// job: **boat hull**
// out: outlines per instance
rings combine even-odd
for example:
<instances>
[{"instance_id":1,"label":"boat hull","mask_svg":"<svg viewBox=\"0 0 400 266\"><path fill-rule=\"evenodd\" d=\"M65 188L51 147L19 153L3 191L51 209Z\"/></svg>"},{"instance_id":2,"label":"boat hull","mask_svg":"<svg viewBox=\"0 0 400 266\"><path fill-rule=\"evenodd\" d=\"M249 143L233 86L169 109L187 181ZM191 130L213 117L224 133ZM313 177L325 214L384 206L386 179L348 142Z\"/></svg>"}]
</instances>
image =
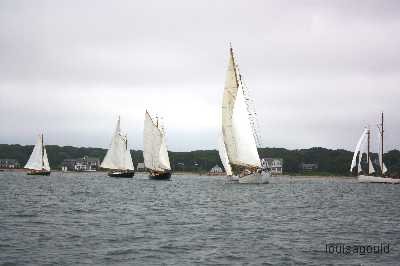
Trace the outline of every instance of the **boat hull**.
<instances>
[{"instance_id":1,"label":"boat hull","mask_svg":"<svg viewBox=\"0 0 400 266\"><path fill-rule=\"evenodd\" d=\"M369 176L361 175L357 177L358 181L358 182L363 183L383 183L396 184L400 184L400 179L388 178L383 177Z\"/></svg>"},{"instance_id":2,"label":"boat hull","mask_svg":"<svg viewBox=\"0 0 400 266\"><path fill-rule=\"evenodd\" d=\"M239 177L238 176L230 175L228 176L227 177L227 181L230 182L234 183L239 181Z\"/></svg>"},{"instance_id":3,"label":"boat hull","mask_svg":"<svg viewBox=\"0 0 400 266\"><path fill-rule=\"evenodd\" d=\"M239 177L238 183L243 184L265 184L269 183L270 173L268 172L263 172L259 173L257 172L241 177Z\"/></svg>"},{"instance_id":4,"label":"boat hull","mask_svg":"<svg viewBox=\"0 0 400 266\"><path fill-rule=\"evenodd\" d=\"M46 171L45 170L41 171L31 171L27 172L27 175L36 175L45 176L49 176L51 172L50 171Z\"/></svg>"},{"instance_id":5,"label":"boat hull","mask_svg":"<svg viewBox=\"0 0 400 266\"><path fill-rule=\"evenodd\" d=\"M159 180L169 180L171 177L171 172L169 171L165 172L150 172L149 177L150 179Z\"/></svg>"},{"instance_id":6,"label":"boat hull","mask_svg":"<svg viewBox=\"0 0 400 266\"><path fill-rule=\"evenodd\" d=\"M109 178L110 177L121 178L132 178L134 175L134 171L112 171L108 173Z\"/></svg>"}]
</instances>

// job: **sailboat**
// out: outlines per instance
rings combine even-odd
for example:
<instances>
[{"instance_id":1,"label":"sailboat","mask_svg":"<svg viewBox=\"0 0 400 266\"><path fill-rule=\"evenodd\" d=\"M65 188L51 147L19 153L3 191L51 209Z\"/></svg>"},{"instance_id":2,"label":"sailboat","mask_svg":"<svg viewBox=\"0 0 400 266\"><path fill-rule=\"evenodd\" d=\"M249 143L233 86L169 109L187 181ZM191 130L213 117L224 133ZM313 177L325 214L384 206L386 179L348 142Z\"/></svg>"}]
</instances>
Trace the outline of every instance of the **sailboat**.
<instances>
[{"instance_id":1,"label":"sailboat","mask_svg":"<svg viewBox=\"0 0 400 266\"><path fill-rule=\"evenodd\" d=\"M232 47L230 47L228 68L226 78L222 106L222 132L224 145L228 160L227 160L232 169L232 173L238 177L238 183L267 183L270 176L270 172L262 166L257 149L256 140L256 134L254 126L254 119L249 110L248 99L239 69L236 63ZM223 158L220 160L224 162Z\"/></svg>"},{"instance_id":2,"label":"sailboat","mask_svg":"<svg viewBox=\"0 0 400 266\"><path fill-rule=\"evenodd\" d=\"M378 153L379 161L379 167L378 171L375 171L374 166L371 160L370 151L371 145L371 129L368 127L364 130L357 144L354 152L350 170L351 173L357 165L358 181L362 183L390 183L394 184L399 183L400 185L400 179L387 177L385 175L387 172L387 168L383 160L383 151L384 129L384 116L382 111L381 116L381 123L377 125L378 127L379 144L380 148ZM362 157L363 153L366 153L367 169L366 173L363 170L361 164ZM358 156L358 164L357 161L357 154Z\"/></svg>"},{"instance_id":3,"label":"sailboat","mask_svg":"<svg viewBox=\"0 0 400 266\"><path fill-rule=\"evenodd\" d=\"M30 171L26 174L31 175L46 175L46 176L50 175L50 168L49 164L46 150L44 144L43 138L43 134L40 134L35 145L28 161L24 167L25 169L29 169Z\"/></svg>"},{"instance_id":4,"label":"sailboat","mask_svg":"<svg viewBox=\"0 0 400 266\"><path fill-rule=\"evenodd\" d=\"M109 169L108 176L113 177L119 177L132 178L134 175L134 168L130 152L128 148L128 141L127 136L121 133L120 124L120 117L118 117L116 128L111 141L110 147L107 152L104 159L101 164L101 168Z\"/></svg>"},{"instance_id":5,"label":"sailboat","mask_svg":"<svg viewBox=\"0 0 400 266\"><path fill-rule=\"evenodd\" d=\"M163 128L160 124L158 117L157 116L154 120L146 109L144 122L143 149L143 154L145 166L148 169L150 173L149 177L152 179L171 179L171 170L166 143L165 136L165 132Z\"/></svg>"}]
</instances>

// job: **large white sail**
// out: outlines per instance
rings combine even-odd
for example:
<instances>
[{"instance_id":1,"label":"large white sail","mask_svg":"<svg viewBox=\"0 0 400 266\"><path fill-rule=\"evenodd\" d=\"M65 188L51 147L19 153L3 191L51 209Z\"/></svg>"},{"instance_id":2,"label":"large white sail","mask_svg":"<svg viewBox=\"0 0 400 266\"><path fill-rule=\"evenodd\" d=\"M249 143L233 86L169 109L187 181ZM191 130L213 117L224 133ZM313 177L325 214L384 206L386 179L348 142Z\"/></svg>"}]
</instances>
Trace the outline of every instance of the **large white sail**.
<instances>
[{"instance_id":1,"label":"large white sail","mask_svg":"<svg viewBox=\"0 0 400 266\"><path fill-rule=\"evenodd\" d=\"M353 169L356 165L357 161L357 154L359 153L361 146L363 143L365 139L365 137L367 133L368 129L365 129L362 134L358 142L357 143L353 156L352 162L351 164L350 171L351 173ZM362 153L360 153L359 160L359 166L362 157ZM360 165L359 168L360 170Z\"/></svg>"},{"instance_id":2,"label":"large white sail","mask_svg":"<svg viewBox=\"0 0 400 266\"><path fill-rule=\"evenodd\" d=\"M110 146L102 163L101 162L101 167L104 168L119 170L134 170L132 159L129 150L127 146L127 138L121 134L120 129L120 119L118 118L116 129L113 135Z\"/></svg>"},{"instance_id":3,"label":"large white sail","mask_svg":"<svg viewBox=\"0 0 400 266\"><path fill-rule=\"evenodd\" d=\"M165 138L165 135L163 131L159 126L158 123L154 122L150 114L146 111L144 120L143 151L144 162L146 167L152 170L158 171L171 170Z\"/></svg>"},{"instance_id":4,"label":"large white sail","mask_svg":"<svg viewBox=\"0 0 400 266\"><path fill-rule=\"evenodd\" d=\"M226 151L225 146L225 144L223 139L222 132L218 139L218 150L221 161L225 170L227 176L232 176L232 171Z\"/></svg>"},{"instance_id":5,"label":"large white sail","mask_svg":"<svg viewBox=\"0 0 400 266\"><path fill-rule=\"evenodd\" d=\"M47 156L46 150L43 144L43 135L39 135L31 155L28 161L24 167L24 168L34 170L45 170L50 171L50 168Z\"/></svg>"},{"instance_id":6,"label":"large white sail","mask_svg":"<svg viewBox=\"0 0 400 266\"><path fill-rule=\"evenodd\" d=\"M232 50L231 48L229 57L228 68L225 84L222 108L222 129L226 151L230 162L234 165L253 167L261 167L261 165L251 123L244 96L242 84L240 80L240 76L234 59Z\"/></svg>"}]
</instances>

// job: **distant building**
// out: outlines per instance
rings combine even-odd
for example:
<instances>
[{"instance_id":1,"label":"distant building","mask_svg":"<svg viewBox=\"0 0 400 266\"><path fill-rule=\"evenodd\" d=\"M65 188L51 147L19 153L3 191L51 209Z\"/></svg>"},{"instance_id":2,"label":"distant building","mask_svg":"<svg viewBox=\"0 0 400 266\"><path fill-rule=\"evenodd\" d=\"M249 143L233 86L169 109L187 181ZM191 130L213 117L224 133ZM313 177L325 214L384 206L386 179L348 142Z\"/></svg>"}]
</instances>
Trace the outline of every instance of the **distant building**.
<instances>
[{"instance_id":1,"label":"distant building","mask_svg":"<svg viewBox=\"0 0 400 266\"><path fill-rule=\"evenodd\" d=\"M75 159L65 159L62 164L62 171L97 171L100 166L100 162L99 158L84 156L83 158Z\"/></svg>"},{"instance_id":2,"label":"distant building","mask_svg":"<svg viewBox=\"0 0 400 266\"><path fill-rule=\"evenodd\" d=\"M20 166L20 165L18 161L14 159L0 159L0 168L7 169L12 169L19 168Z\"/></svg>"},{"instance_id":3,"label":"distant building","mask_svg":"<svg viewBox=\"0 0 400 266\"><path fill-rule=\"evenodd\" d=\"M302 163L301 165L301 169L304 171L310 171L317 170L318 168L318 164L314 163Z\"/></svg>"},{"instance_id":4,"label":"distant building","mask_svg":"<svg viewBox=\"0 0 400 266\"><path fill-rule=\"evenodd\" d=\"M218 165L215 165L213 168L212 167L208 173L208 175L220 175L224 174L224 172L222 168Z\"/></svg>"},{"instance_id":5,"label":"distant building","mask_svg":"<svg viewBox=\"0 0 400 266\"><path fill-rule=\"evenodd\" d=\"M264 158L263 160L267 162L267 167L270 168L271 173L274 174L282 174L283 172L283 159L281 158Z\"/></svg>"},{"instance_id":6,"label":"distant building","mask_svg":"<svg viewBox=\"0 0 400 266\"><path fill-rule=\"evenodd\" d=\"M140 162L142 163L138 163L137 167L137 171L140 171L138 172L142 171L146 171L146 168L144 162Z\"/></svg>"}]
</instances>

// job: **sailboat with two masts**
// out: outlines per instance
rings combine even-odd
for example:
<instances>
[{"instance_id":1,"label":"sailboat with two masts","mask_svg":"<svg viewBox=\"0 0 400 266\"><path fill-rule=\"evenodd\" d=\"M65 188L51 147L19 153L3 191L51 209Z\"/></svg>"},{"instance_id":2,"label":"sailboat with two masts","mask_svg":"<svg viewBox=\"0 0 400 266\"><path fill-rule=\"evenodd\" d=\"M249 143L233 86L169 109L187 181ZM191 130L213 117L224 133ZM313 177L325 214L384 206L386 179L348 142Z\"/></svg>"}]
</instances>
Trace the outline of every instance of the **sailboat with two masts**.
<instances>
[{"instance_id":1,"label":"sailboat with two masts","mask_svg":"<svg viewBox=\"0 0 400 266\"><path fill-rule=\"evenodd\" d=\"M238 176L238 183L269 183L270 172L262 166L257 149L256 139L257 133L254 126L255 114L250 112L248 92L245 88L237 65L235 59L232 47L230 46L228 67L225 84L222 107L222 131L224 146L221 146L221 149L225 148L228 160L227 164L232 168L233 175ZM226 162L223 155L220 161Z\"/></svg>"},{"instance_id":2,"label":"sailboat with two masts","mask_svg":"<svg viewBox=\"0 0 400 266\"><path fill-rule=\"evenodd\" d=\"M381 116L381 121L378 125L379 147L378 157L379 161L379 167L376 172L373 164L371 160L371 130L369 127L364 130L357 144L354 152L350 170L351 173L353 170L357 165L358 181L362 183L385 183L400 184L400 179L396 178L391 178L386 176L388 170L383 160L383 151L384 129L384 116L382 111ZM367 169L366 171L363 170L361 163L364 153L366 153ZM358 157L358 164L357 161L357 155Z\"/></svg>"},{"instance_id":3,"label":"sailboat with two masts","mask_svg":"<svg viewBox=\"0 0 400 266\"><path fill-rule=\"evenodd\" d=\"M158 180L171 178L171 168L167 148L165 136L165 131L160 122L158 117L152 118L148 111L146 109L144 122L143 145L143 154L145 167L149 170L150 174L149 177L152 179L158 179Z\"/></svg>"},{"instance_id":4,"label":"sailboat with two masts","mask_svg":"<svg viewBox=\"0 0 400 266\"><path fill-rule=\"evenodd\" d=\"M46 176L50 175L50 168L46 150L44 144L43 138L43 134L40 134L35 145L28 161L24 167L25 169L29 169L30 171L26 174L31 175L46 175Z\"/></svg>"},{"instance_id":5,"label":"sailboat with two masts","mask_svg":"<svg viewBox=\"0 0 400 266\"><path fill-rule=\"evenodd\" d=\"M118 117L116 128L111 141L110 147L107 152L104 159L101 164L101 168L109 169L108 175L111 177L132 178L134 175L134 168L130 151L128 148L128 142L127 135L122 135L120 127L120 117Z\"/></svg>"}]
</instances>

